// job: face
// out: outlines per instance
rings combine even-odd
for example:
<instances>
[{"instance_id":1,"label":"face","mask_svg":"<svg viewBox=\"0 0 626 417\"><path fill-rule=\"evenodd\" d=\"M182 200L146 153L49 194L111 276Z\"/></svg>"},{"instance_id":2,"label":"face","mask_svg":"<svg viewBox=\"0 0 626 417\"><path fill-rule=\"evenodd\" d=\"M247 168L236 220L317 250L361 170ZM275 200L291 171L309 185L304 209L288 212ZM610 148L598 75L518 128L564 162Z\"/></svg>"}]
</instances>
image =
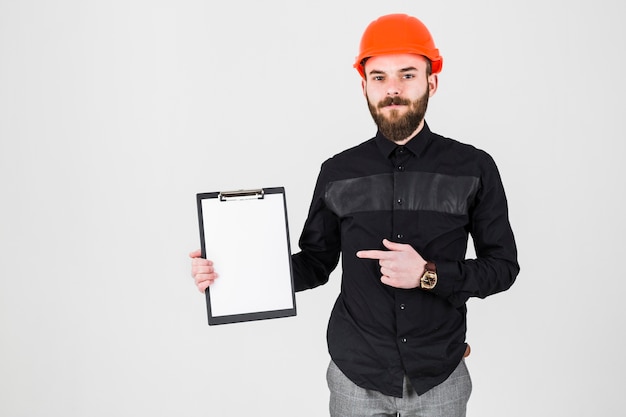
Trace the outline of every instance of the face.
<instances>
[{"instance_id":1,"label":"face","mask_svg":"<svg viewBox=\"0 0 626 417\"><path fill-rule=\"evenodd\" d=\"M437 78L436 74L427 75L427 62L424 57L412 54L398 54L396 55L383 55L370 58L365 64L365 73L366 77L362 84L364 93L372 116L382 134L389 139L398 144L404 144L422 128L429 97L434 94L437 88Z\"/></svg>"}]
</instances>

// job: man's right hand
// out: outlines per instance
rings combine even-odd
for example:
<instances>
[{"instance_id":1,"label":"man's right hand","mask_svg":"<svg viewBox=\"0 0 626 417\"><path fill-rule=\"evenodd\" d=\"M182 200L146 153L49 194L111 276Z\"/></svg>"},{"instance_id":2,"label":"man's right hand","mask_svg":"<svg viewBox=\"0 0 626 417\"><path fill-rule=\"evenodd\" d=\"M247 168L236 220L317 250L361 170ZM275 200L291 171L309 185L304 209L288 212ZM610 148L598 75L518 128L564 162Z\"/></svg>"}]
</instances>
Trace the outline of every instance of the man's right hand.
<instances>
[{"instance_id":1,"label":"man's right hand","mask_svg":"<svg viewBox=\"0 0 626 417\"><path fill-rule=\"evenodd\" d=\"M189 254L191 261L191 274L199 291L203 293L213 282L218 276L214 271L213 262L201 257L201 250L197 249Z\"/></svg>"}]
</instances>

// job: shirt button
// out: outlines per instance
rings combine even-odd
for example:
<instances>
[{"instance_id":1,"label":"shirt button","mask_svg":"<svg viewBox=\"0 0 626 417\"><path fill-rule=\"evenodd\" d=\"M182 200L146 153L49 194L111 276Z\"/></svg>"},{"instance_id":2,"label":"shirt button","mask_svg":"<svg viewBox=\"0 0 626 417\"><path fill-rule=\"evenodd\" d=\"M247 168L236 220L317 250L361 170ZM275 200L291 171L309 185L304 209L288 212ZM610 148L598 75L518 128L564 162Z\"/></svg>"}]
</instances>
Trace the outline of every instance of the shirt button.
<instances>
[{"instance_id":1,"label":"shirt button","mask_svg":"<svg viewBox=\"0 0 626 417\"><path fill-rule=\"evenodd\" d=\"M400 304L400 308L401 310L405 310L406 307L405 304Z\"/></svg>"},{"instance_id":2,"label":"shirt button","mask_svg":"<svg viewBox=\"0 0 626 417\"><path fill-rule=\"evenodd\" d=\"M397 239L401 239L405 237L404 236L403 234L397 234Z\"/></svg>"},{"instance_id":3,"label":"shirt button","mask_svg":"<svg viewBox=\"0 0 626 417\"><path fill-rule=\"evenodd\" d=\"M398 171L403 172L405 169L406 168L402 165L401 165L397 167Z\"/></svg>"},{"instance_id":4,"label":"shirt button","mask_svg":"<svg viewBox=\"0 0 626 417\"><path fill-rule=\"evenodd\" d=\"M401 342L403 343L407 343L407 339L403 337L402 339L401 337Z\"/></svg>"},{"instance_id":5,"label":"shirt button","mask_svg":"<svg viewBox=\"0 0 626 417\"><path fill-rule=\"evenodd\" d=\"M403 201L402 199L397 199L397 203L398 205L402 205Z\"/></svg>"}]
</instances>

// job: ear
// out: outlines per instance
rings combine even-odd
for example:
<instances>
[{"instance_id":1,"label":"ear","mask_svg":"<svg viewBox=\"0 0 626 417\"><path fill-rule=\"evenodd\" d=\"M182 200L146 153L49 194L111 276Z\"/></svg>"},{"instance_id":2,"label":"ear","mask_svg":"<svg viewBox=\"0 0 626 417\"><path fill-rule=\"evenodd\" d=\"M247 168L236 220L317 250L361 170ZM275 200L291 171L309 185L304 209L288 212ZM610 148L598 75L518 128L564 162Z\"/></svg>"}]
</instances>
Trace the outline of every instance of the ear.
<instances>
[{"instance_id":1,"label":"ear","mask_svg":"<svg viewBox=\"0 0 626 417\"><path fill-rule=\"evenodd\" d=\"M363 94L366 98L367 97L366 88L366 80L363 78L362 77L361 83Z\"/></svg>"},{"instance_id":2,"label":"ear","mask_svg":"<svg viewBox=\"0 0 626 417\"><path fill-rule=\"evenodd\" d=\"M438 84L438 75L436 74L432 74L428 76L429 96L430 98L434 95L437 90Z\"/></svg>"}]
</instances>

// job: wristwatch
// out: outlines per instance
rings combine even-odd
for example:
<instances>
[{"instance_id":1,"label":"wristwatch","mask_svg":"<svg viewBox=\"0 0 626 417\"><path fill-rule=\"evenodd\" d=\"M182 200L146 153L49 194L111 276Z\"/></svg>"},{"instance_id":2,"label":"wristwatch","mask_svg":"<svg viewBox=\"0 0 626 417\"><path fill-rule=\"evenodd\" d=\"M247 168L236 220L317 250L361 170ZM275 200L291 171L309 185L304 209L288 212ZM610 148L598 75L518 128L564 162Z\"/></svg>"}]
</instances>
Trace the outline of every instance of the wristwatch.
<instances>
[{"instance_id":1,"label":"wristwatch","mask_svg":"<svg viewBox=\"0 0 626 417\"><path fill-rule=\"evenodd\" d=\"M431 262L427 262L425 266L425 270L420 280L420 284L419 288L426 290L432 290L436 286L437 282L437 278L436 265Z\"/></svg>"}]
</instances>

